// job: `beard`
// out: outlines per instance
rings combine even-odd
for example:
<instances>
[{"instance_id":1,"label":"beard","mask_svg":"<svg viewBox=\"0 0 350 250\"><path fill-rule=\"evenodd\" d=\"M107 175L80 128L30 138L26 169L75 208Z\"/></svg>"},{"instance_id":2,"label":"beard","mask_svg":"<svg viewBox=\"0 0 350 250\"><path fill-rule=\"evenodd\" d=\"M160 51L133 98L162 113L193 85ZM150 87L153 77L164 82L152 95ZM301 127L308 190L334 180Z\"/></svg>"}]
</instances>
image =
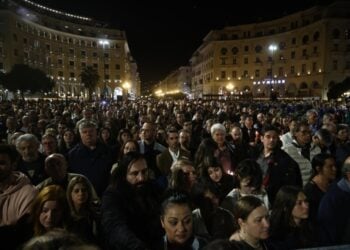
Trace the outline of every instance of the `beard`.
<instances>
[{"instance_id":1,"label":"beard","mask_svg":"<svg viewBox=\"0 0 350 250\"><path fill-rule=\"evenodd\" d=\"M147 183L148 183L147 181L143 181L135 184L132 184L128 183L129 188L134 194L135 195L141 196L147 193L148 187Z\"/></svg>"},{"instance_id":2,"label":"beard","mask_svg":"<svg viewBox=\"0 0 350 250\"><path fill-rule=\"evenodd\" d=\"M137 184L132 185L134 189L139 190L137 189L142 189L146 184L148 182L142 181L144 182L135 183Z\"/></svg>"}]
</instances>

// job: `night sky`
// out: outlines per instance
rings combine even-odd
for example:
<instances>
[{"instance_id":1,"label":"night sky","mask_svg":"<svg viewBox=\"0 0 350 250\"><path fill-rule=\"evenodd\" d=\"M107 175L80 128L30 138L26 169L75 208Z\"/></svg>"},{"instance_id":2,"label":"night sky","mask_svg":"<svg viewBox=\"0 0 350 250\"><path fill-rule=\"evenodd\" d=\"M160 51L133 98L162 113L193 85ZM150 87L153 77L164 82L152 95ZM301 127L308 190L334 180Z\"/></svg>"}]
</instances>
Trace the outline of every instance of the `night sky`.
<instances>
[{"instance_id":1,"label":"night sky","mask_svg":"<svg viewBox=\"0 0 350 250\"><path fill-rule=\"evenodd\" d=\"M128 0L124 1L90 0L31 0L44 5L76 14L92 17L98 20L105 21L112 24L112 26L126 31L127 38L132 55L137 63L142 83L151 84L163 79L167 74L181 66L187 65L192 54L201 44L204 37L213 29L219 29L224 27L270 20L276 18L281 17L312 6L316 4L327 4L333 0L301 0L259 1L243 1L239 3L235 0L190 0L164 1L160 3L156 1Z\"/></svg>"}]
</instances>

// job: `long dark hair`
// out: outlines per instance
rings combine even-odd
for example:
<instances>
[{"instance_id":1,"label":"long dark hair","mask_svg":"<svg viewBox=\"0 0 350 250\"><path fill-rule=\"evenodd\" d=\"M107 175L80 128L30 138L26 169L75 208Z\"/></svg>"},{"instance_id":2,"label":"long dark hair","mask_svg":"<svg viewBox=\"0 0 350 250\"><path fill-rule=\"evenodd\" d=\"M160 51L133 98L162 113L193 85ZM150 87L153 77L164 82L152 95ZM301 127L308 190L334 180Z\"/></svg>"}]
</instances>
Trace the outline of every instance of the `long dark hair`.
<instances>
[{"instance_id":1,"label":"long dark hair","mask_svg":"<svg viewBox=\"0 0 350 250\"><path fill-rule=\"evenodd\" d=\"M195 154L195 161L194 161L196 168L200 168L201 164L208 165L213 161L214 157L215 158L214 154L218 147L217 143L211 138L207 138L203 139L198 148Z\"/></svg>"},{"instance_id":2,"label":"long dark hair","mask_svg":"<svg viewBox=\"0 0 350 250\"><path fill-rule=\"evenodd\" d=\"M111 178L110 188L111 187L115 187L119 186L124 188L127 184L126 176L129 168L130 168L132 164L141 159L145 160L144 156L138 152L136 151L131 151L124 155L118 163L118 165Z\"/></svg>"},{"instance_id":3,"label":"long dark hair","mask_svg":"<svg viewBox=\"0 0 350 250\"><path fill-rule=\"evenodd\" d=\"M240 182L245 178L250 178L249 186L254 187L256 191L261 190L263 178L262 177L263 175L260 167L259 164L254 161L250 159L248 159L241 161L238 165L236 174L237 176L237 185L240 186Z\"/></svg>"},{"instance_id":4,"label":"long dark hair","mask_svg":"<svg viewBox=\"0 0 350 250\"><path fill-rule=\"evenodd\" d=\"M292 212L296 204L296 202L300 193L304 193L301 187L295 186L288 186L288 185L280 188L276 196L272 210L270 222L270 227L271 237L281 241L285 240L287 236L291 233L295 235L298 242L295 242L297 248L301 248L308 247L312 246L313 236L313 230L310 223L308 219L301 220L300 224L296 225L293 218Z\"/></svg>"}]
</instances>

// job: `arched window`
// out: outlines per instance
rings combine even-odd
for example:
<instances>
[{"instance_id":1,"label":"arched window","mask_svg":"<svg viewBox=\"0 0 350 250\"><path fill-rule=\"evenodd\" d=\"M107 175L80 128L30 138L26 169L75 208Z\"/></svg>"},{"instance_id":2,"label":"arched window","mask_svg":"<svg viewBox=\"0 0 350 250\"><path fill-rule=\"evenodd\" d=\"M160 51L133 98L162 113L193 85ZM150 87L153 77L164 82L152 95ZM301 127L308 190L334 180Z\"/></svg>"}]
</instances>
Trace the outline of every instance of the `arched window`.
<instances>
[{"instance_id":1,"label":"arched window","mask_svg":"<svg viewBox=\"0 0 350 250\"><path fill-rule=\"evenodd\" d=\"M255 52L257 53L261 53L262 49L262 46L261 45L257 45L255 48Z\"/></svg>"},{"instance_id":2,"label":"arched window","mask_svg":"<svg viewBox=\"0 0 350 250\"><path fill-rule=\"evenodd\" d=\"M308 87L307 83L303 82L300 84L300 89L308 89Z\"/></svg>"},{"instance_id":3,"label":"arched window","mask_svg":"<svg viewBox=\"0 0 350 250\"><path fill-rule=\"evenodd\" d=\"M227 53L227 48L221 48L221 55L226 55Z\"/></svg>"},{"instance_id":4,"label":"arched window","mask_svg":"<svg viewBox=\"0 0 350 250\"><path fill-rule=\"evenodd\" d=\"M305 35L302 40L302 44L304 45L308 43L309 41L309 36L307 35Z\"/></svg>"},{"instance_id":5,"label":"arched window","mask_svg":"<svg viewBox=\"0 0 350 250\"><path fill-rule=\"evenodd\" d=\"M234 55L238 54L238 50L239 51L237 47L233 47L232 50L232 54Z\"/></svg>"}]
</instances>

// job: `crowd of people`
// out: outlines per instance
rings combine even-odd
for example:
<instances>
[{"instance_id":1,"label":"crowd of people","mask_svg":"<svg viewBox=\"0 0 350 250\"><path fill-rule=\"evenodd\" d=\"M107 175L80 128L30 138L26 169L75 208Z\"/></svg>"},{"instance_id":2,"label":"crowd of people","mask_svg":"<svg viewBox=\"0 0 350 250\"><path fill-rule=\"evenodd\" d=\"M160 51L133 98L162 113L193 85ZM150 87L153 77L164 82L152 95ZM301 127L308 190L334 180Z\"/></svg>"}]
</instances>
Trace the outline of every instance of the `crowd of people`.
<instances>
[{"instance_id":1,"label":"crowd of people","mask_svg":"<svg viewBox=\"0 0 350 250\"><path fill-rule=\"evenodd\" d=\"M0 107L0 237L6 244L6 249L56 249L70 245L86 249L149 250L272 249L296 249L350 244L350 121L349 102L300 101L252 102L215 100L179 100L141 99L135 101L113 102L61 100L23 100L2 101Z\"/></svg>"}]
</instances>

